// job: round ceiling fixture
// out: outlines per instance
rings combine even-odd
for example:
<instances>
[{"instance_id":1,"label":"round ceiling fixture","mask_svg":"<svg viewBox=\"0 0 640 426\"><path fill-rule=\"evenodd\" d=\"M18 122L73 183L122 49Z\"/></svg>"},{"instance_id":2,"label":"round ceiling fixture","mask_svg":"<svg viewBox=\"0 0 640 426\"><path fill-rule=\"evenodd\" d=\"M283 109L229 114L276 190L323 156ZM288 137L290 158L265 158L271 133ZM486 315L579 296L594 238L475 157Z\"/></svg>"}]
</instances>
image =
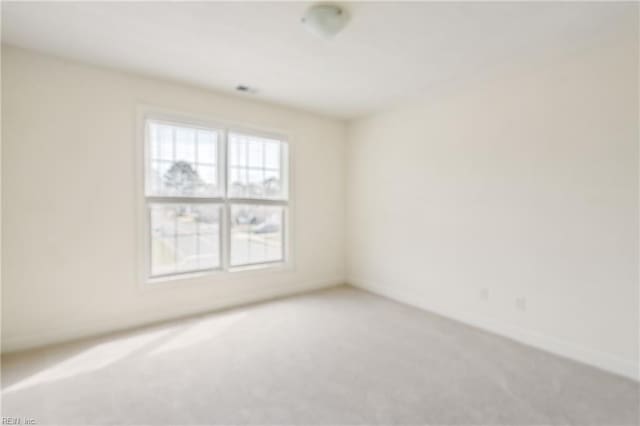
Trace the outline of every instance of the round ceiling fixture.
<instances>
[{"instance_id":1,"label":"round ceiling fixture","mask_svg":"<svg viewBox=\"0 0 640 426\"><path fill-rule=\"evenodd\" d=\"M315 35L325 39L330 39L345 27L349 19L349 14L342 8L336 5L320 4L312 6L307 10L302 18L302 22L306 29Z\"/></svg>"}]
</instances>

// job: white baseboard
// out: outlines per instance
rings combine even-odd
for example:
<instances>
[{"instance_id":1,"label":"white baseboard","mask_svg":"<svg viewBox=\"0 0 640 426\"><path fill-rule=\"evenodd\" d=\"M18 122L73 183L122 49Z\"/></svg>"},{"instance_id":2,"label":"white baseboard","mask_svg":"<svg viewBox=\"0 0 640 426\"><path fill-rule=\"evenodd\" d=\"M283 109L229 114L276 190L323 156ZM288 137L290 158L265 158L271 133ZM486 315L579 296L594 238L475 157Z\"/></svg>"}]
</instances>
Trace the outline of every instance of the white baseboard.
<instances>
[{"instance_id":1,"label":"white baseboard","mask_svg":"<svg viewBox=\"0 0 640 426\"><path fill-rule=\"evenodd\" d=\"M514 340L527 345L604 370L611 373L635 380L640 380L639 365L607 353L586 348L567 341L537 332L506 324L490 317L448 311L434 307L424 300L424 297L404 288L380 285L375 283L352 279L346 281L351 285L408 305L414 306L455 320Z\"/></svg>"},{"instance_id":2,"label":"white baseboard","mask_svg":"<svg viewBox=\"0 0 640 426\"><path fill-rule=\"evenodd\" d=\"M157 318L157 310L139 312L135 322L118 318L101 319L94 321L86 321L81 323L73 322L58 325L29 334L2 336L2 353L16 352L24 350L96 336L129 329L133 329L168 321L180 319L207 313L298 294L321 289L344 285L344 279L330 279L332 280L317 281L300 284L265 287L262 291L249 294L236 295L224 299L208 300L198 305L180 306L177 310L175 305L172 306L172 314L168 314L165 318Z\"/></svg>"}]
</instances>

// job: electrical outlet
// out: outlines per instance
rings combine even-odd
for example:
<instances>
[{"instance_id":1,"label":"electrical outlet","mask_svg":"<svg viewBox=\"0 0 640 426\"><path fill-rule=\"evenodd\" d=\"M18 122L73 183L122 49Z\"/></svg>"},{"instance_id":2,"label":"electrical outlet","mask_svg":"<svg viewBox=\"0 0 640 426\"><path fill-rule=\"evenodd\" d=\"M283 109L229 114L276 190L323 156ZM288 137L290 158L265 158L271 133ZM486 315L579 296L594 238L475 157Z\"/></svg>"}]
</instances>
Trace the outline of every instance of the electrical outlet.
<instances>
[{"instance_id":1,"label":"electrical outlet","mask_svg":"<svg viewBox=\"0 0 640 426\"><path fill-rule=\"evenodd\" d=\"M487 301L489 297L489 289L487 288L483 288L480 290L479 297L480 299L484 301Z\"/></svg>"},{"instance_id":2,"label":"electrical outlet","mask_svg":"<svg viewBox=\"0 0 640 426\"><path fill-rule=\"evenodd\" d=\"M517 309L521 311L526 311L527 307L527 299L523 297L519 297L521 298L516 298L515 303Z\"/></svg>"}]
</instances>

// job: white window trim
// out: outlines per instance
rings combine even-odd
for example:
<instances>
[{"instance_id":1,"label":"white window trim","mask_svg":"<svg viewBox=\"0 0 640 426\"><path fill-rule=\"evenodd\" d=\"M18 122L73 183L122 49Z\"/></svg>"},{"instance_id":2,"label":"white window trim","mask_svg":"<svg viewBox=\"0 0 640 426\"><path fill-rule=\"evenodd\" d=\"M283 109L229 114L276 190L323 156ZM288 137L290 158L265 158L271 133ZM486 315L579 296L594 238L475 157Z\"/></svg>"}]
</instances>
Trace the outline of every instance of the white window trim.
<instances>
[{"instance_id":1,"label":"white window trim","mask_svg":"<svg viewBox=\"0 0 640 426\"><path fill-rule=\"evenodd\" d=\"M262 129L242 123L219 120L211 120L194 114L140 105L137 109L137 134L135 146L136 193L137 251L137 281L145 287L155 287L166 284L184 285L183 281L209 283L214 279L228 279L231 275L289 271L294 270L293 244L294 240L293 231L294 227L293 166L294 149L290 132L268 129ZM218 177L224 191L219 197L184 197L185 202L192 203L202 202L219 204L221 208L221 218L220 247L221 251L220 268L182 272L155 277L150 276L151 237L149 231L148 198L154 198L160 202L164 198L173 202L182 197L148 197L146 192L149 145L146 123L148 119L181 125L190 125L219 131L218 152ZM227 148L229 132L236 132L280 140L287 145L287 161L286 166L288 199L282 200L227 198ZM283 250L284 260L238 266L230 266L230 208L232 204L284 205Z\"/></svg>"}]
</instances>

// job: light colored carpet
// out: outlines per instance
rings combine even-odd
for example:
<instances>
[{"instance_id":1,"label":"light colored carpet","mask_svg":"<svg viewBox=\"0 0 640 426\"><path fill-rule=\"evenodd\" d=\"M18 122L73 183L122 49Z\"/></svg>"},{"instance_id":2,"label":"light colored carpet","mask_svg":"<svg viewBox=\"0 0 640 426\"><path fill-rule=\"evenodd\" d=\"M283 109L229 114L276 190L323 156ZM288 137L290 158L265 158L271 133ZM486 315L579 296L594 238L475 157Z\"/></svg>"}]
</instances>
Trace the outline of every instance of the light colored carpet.
<instances>
[{"instance_id":1,"label":"light colored carpet","mask_svg":"<svg viewBox=\"0 0 640 426\"><path fill-rule=\"evenodd\" d=\"M351 288L343 287L246 307L139 330L2 357L3 416L28 416L43 424L470 424L564 424L587 425L638 424L639 384L544 353L464 325Z\"/></svg>"}]
</instances>

